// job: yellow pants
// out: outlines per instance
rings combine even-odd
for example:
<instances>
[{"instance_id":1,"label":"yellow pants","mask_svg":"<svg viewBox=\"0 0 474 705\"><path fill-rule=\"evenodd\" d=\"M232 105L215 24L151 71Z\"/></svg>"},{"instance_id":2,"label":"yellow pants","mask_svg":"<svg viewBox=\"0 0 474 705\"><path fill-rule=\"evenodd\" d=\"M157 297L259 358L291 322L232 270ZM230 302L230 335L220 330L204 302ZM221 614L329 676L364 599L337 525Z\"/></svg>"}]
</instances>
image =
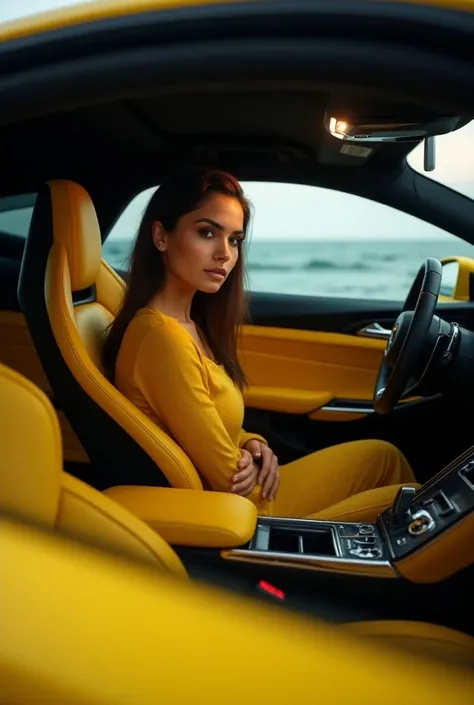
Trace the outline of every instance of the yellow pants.
<instances>
[{"instance_id":1,"label":"yellow pants","mask_svg":"<svg viewBox=\"0 0 474 705\"><path fill-rule=\"evenodd\" d=\"M378 440L361 440L337 445L316 452L280 467L280 484L275 500L265 503L261 513L270 516L277 516L346 521L375 521L378 514L390 505L401 485L419 486L405 456L392 444Z\"/></svg>"}]
</instances>

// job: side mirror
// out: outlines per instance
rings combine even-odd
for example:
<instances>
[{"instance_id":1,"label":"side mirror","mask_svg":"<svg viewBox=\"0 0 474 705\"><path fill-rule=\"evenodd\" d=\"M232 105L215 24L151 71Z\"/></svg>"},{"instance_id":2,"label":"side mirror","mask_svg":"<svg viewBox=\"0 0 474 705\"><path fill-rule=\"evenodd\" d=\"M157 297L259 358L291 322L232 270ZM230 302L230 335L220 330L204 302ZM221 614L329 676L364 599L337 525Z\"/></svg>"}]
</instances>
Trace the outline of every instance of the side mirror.
<instances>
[{"instance_id":1,"label":"side mirror","mask_svg":"<svg viewBox=\"0 0 474 705\"><path fill-rule=\"evenodd\" d=\"M440 303L455 301L470 301L474 299L474 260L466 257L448 257L440 260L442 265L442 279L439 299Z\"/></svg>"}]
</instances>

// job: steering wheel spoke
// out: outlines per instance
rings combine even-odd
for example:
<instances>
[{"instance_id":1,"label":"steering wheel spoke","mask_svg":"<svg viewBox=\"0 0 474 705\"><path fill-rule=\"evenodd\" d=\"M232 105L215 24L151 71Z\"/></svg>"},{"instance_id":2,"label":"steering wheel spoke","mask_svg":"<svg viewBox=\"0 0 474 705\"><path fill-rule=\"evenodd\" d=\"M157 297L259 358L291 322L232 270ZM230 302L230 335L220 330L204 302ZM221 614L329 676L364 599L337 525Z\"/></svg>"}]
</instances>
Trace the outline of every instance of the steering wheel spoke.
<instances>
[{"instance_id":1,"label":"steering wheel spoke","mask_svg":"<svg viewBox=\"0 0 474 705\"><path fill-rule=\"evenodd\" d=\"M395 322L386 346L375 386L373 403L375 412L381 414L389 414L402 398L412 394L421 380L417 373L423 374L424 362L423 358L427 348L429 353L433 346L426 345L427 339L435 335L435 342L438 335L436 328L433 324L441 284L442 270L441 262L434 258L427 258L419 269L400 314ZM415 385L409 384L415 380Z\"/></svg>"}]
</instances>

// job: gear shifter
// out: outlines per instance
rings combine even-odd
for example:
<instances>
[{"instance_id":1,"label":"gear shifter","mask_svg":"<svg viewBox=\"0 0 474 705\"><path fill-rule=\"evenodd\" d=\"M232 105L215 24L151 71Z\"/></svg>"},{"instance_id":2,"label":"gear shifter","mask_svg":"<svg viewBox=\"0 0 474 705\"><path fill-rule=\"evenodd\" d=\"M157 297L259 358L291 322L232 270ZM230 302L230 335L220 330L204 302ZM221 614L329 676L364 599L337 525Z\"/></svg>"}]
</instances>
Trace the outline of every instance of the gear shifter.
<instances>
[{"instance_id":1,"label":"gear shifter","mask_svg":"<svg viewBox=\"0 0 474 705\"><path fill-rule=\"evenodd\" d=\"M411 508L416 491L417 490L413 487L404 486L400 488L395 497L390 510L390 523L393 528L400 527L409 523L412 519Z\"/></svg>"}]
</instances>

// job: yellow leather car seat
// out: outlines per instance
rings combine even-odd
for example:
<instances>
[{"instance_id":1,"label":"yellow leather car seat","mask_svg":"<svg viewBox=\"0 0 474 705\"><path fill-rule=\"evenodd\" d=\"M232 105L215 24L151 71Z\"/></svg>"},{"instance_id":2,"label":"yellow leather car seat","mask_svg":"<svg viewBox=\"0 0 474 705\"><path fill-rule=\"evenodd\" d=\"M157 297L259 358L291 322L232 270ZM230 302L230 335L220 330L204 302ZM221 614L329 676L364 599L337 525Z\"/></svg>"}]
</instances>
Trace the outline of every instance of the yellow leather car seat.
<instances>
[{"instance_id":1,"label":"yellow leather car seat","mask_svg":"<svg viewBox=\"0 0 474 705\"><path fill-rule=\"evenodd\" d=\"M52 405L46 395L22 375L0 364L0 509L15 517L28 519L47 528L74 535L110 550L153 564L157 567L185 578L187 574L178 556L161 537L145 524L111 499L63 471L62 445L59 421Z\"/></svg>"},{"instance_id":2,"label":"yellow leather car seat","mask_svg":"<svg viewBox=\"0 0 474 705\"><path fill-rule=\"evenodd\" d=\"M82 478L98 489L119 485L148 485L195 489L202 489L202 483L190 459L175 442L123 396L104 376L101 361L101 354L106 328L112 321L123 296L124 283L103 259L99 223L93 203L85 189L73 181L59 180L47 183L38 194L25 247L19 281L18 298L35 346L53 391L55 405L64 412L91 461L90 475Z\"/></svg>"},{"instance_id":3,"label":"yellow leather car seat","mask_svg":"<svg viewBox=\"0 0 474 705\"><path fill-rule=\"evenodd\" d=\"M187 579L187 573L179 558L168 544L145 524L108 497L62 471L62 447L59 423L53 407L47 396L31 382L15 371L0 364L0 514L9 515L82 540L110 551L140 560L182 579ZM460 666L474 668L474 639L470 636L445 627L417 622L390 620L344 624L332 628L336 631L346 631L381 644L421 653ZM160 615L152 615L159 623Z\"/></svg>"},{"instance_id":4,"label":"yellow leather car seat","mask_svg":"<svg viewBox=\"0 0 474 705\"><path fill-rule=\"evenodd\" d=\"M319 703L326 705L387 705L421 703L432 705L471 705L474 688L474 672L405 650L403 654L296 614L275 616L275 610L208 586L179 582L115 559L80 544L67 542L24 525L3 520L0 514L0 572L8 578L0 583L2 613L0 647L1 702L10 705L41 703L55 705L139 705L204 703L208 705ZM248 668L234 676L228 664L242 653Z\"/></svg>"}]
</instances>

